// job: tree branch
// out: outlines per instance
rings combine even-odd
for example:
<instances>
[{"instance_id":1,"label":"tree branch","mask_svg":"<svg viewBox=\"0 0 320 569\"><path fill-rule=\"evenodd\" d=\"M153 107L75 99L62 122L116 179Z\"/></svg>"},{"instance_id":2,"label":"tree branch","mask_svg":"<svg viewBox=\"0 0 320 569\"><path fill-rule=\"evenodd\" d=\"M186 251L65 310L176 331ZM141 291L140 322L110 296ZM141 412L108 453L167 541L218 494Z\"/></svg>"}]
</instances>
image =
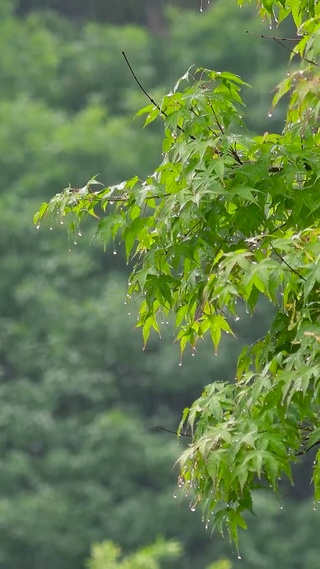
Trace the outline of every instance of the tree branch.
<instances>
[{"instance_id":1,"label":"tree branch","mask_svg":"<svg viewBox=\"0 0 320 569\"><path fill-rule=\"evenodd\" d=\"M278 38L274 36L268 36L255 33L247 30L246 33L252 35L259 37L263 39L267 39L275 41L286 50L295 55L299 55L295 50L290 48L282 42L285 41L295 41L299 42L300 40L299 38L295 39L296 38ZM320 67L320 66L317 62L313 61L302 55L300 55L301 59L317 67Z\"/></svg>"},{"instance_id":2,"label":"tree branch","mask_svg":"<svg viewBox=\"0 0 320 569\"><path fill-rule=\"evenodd\" d=\"M161 426L155 425L155 429L158 430L159 430L180 436L188 437L192 438L192 435L187 433L179 433L175 431L165 428Z\"/></svg>"},{"instance_id":3,"label":"tree branch","mask_svg":"<svg viewBox=\"0 0 320 569\"><path fill-rule=\"evenodd\" d=\"M161 109L161 108L156 102L149 94L143 86L137 77L124 51L122 51L122 54L131 73L134 79L141 90L148 99L159 111L164 117L168 118L168 116L166 112ZM185 130L178 125L177 124L177 128L180 132L185 133ZM190 134L189 136L192 140L196 140L194 136Z\"/></svg>"}]
</instances>

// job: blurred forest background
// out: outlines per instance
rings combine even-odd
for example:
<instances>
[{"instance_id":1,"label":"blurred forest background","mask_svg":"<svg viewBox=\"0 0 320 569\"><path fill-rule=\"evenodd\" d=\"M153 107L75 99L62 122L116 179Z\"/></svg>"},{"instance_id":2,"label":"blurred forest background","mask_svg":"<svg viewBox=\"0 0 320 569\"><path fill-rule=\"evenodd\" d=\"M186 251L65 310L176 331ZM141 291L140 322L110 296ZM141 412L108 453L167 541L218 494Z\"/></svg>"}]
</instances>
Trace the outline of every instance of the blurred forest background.
<instances>
[{"instance_id":1,"label":"blurred forest background","mask_svg":"<svg viewBox=\"0 0 320 569\"><path fill-rule=\"evenodd\" d=\"M69 184L82 187L96 173L106 185L153 170L161 158L161 124L142 130L142 120L131 118L147 102L135 83L120 53L124 49L144 87L158 100L192 64L236 72L255 88L246 90L247 126L256 133L282 128L281 108L271 117L267 117L274 87L286 71L288 53L277 44L245 33L275 33L258 23L254 8L238 8L235 1L205 0L202 14L199 0L0 0L0 252L1 256L0 367L0 569L83 569L93 544L107 539L119 544L125 555L154 542L158 536L182 543L181 556L162 565L179 569L204 569L224 556L245 569L319 569L320 515L310 496L309 482L313 456L297 466L295 488L283 487L282 505L267 495L257 497L256 510L260 517L249 519L249 531L240 538L241 563L223 540L204 529L200 512L192 512L176 487L177 471L172 467L187 442L155 429L156 424L175 431L182 412L211 381L234 377L234 363L244 342L251 343L264 332L271 308L263 303L254 321L245 312L237 325L239 341L225 337L218 357L203 343L196 356L186 355L180 368L178 348L173 343L173 326L168 322L166 338L153 338L144 353L139 330L134 333L135 309L125 295L129 268L117 243L107 252L90 240L94 229L88 225L85 235L69 243L65 231L59 228L36 230L31 220L40 203ZM282 33L291 34L289 23Z\"/></svg>"}]
</instances>

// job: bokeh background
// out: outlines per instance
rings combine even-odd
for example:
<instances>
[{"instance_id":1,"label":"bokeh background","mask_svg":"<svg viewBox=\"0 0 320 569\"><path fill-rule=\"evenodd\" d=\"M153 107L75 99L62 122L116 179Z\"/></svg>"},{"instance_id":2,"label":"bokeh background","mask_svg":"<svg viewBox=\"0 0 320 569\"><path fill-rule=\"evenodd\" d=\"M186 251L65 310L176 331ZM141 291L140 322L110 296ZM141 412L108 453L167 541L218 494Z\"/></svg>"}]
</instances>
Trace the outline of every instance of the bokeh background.
<instances>
[{"instance_id":1,"label":"bokeh background","mask_svg":"<svg viewBox=\"0 0 320 569\"><path fill-rule=\"evenodd\" d=\"M240 562L243 569L319 569L320 516L309 490L313 456L296 465L293 489L284 484L280 502L268 495L257 496L255 503L259 517L248 519L250 531L240 536L241 562L225 540L205 529L200 512L191 512L188 501L177 492L175 461L187 443L166 432L154 429L156 424L175 431L182 413L211 381L234 379L237 354L245 342L251 343L262 334L271 315L271 306L262 303L254 320L245 313L237 324L238 341L225 337L218 358L204 342L194 357L187 353L181 367L170 321L161 340L153 337L144 353L139 330L135 332L136 308L125 295L129 270L119 243L104 252L102 245L91 240L94 229L89 223L75 241L69 241L63 226L36 230L31 219L41 203L70 184L81 187L95 174L105 185L151 172L161 158L161 121L143 130L143 121L132 116L147 103L120 54L124 50L141 82L157 101L192 64L235 72L254 87L244 91L248 129L260 134L268 130L282 131L283 107L268 117L274 87L287 71L288 52L272 40L263 40L245 31L274 35L279 32L259 23L254 7L237 8L235 0L206 0L200 13L200 0L0 0L0 467L0 569L83 569L93 543L111 539L127 553L153 542L159 536L181 542L184 553L169 566L178 569L203 569L223 557L229 557L235 568ZM292 34L289 21L280 34Z\"/></svg>"}]
</instances>

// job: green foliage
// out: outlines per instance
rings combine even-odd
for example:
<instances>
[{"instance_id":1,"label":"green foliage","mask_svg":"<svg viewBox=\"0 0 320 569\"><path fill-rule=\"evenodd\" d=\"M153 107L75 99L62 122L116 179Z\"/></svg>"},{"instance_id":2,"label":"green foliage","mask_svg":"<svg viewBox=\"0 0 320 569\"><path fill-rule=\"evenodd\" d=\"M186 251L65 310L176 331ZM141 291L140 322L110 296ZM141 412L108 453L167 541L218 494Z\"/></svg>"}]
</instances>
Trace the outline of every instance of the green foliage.
<instances>
[{"instance_id":1,"label":"green foliage","mask_svg":"<svg viewBox=\"0 0 320 569\"><path fill-rule=\"evenodd\" d=\"M121 550L111 542L106 541L100 544L95 544L92 548L91 559L88 560L87 565L88 569L159 569L162 565L162 560L167 560L174 559L179 556L181 550L179 544L175 542L166 542L159 540L154 544L142 549L131 555L121 559Z\"/></svg>"},{"instance_id":2,"label":"green foliage","mask_svg":"<svg viewBox=\"0 0 320 569\"><path fill-rule=\"evenodd\" d=\"M271 487L277 494L279 477L284 473L291 481L291 464L319 442L320 365L319 290L319 238L320 230L318 186L320 167L318 116L320 107L318 88L319 23L320 7L310 0L272 1L259 2L260 15L280 22L291 15L302 38L292 51L301 57L299 76L295 72L280 85L273 104L290 91L286 125L282 134L265 133L262 137L235 133L235 127L243 127L243 103L239 89L247 85L232 72L216 72L202 68L189 70L158 106L149 105L137 114L147 114L146 125L161 117L164 123L163 160L154 173L142 181L136 176L120 184L104 188L93 178L81 189L69 187L46 203L35 216L35 224L47 218L50 224L71 214L70 232L79 231L80 224L89 214L97 219L96 237L106 243L119 240L124 243L128 262L133 259L135 264L129 280L128 295L139 300L139 318L137 326L142 328L145 348L152 328L161 335L161 321L174 314L181 356L188 344L195 353L199 341L209 334L216 353L223 333L233 333L232 317L236 319L242 301L253 314L262 295L275 306L275 316L269 332L253 346L244 349L238 360L236 384L214 383L206 388L200 399L185 410L180 428L189 427L192 433L192 443L180 459L180 485L193 496L193 509L200 502L208 519L221 530L226 526L231 539L238 543L238 527L247 528L243 513L253 509L252 490L258 487ZM313 477L316 501L320 499L320 456L318 452Z\"/></svg>"}]
</instances>

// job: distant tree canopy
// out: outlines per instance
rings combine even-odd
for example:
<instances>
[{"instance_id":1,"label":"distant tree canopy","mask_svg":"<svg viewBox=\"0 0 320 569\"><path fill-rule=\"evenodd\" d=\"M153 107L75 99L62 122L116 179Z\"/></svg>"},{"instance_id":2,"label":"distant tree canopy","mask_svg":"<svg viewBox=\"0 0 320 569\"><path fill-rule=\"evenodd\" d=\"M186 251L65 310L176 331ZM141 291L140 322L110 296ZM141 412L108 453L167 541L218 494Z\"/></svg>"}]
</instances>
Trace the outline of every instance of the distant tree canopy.
<instances>
[{"instance_id":1,"label":"distant tree canopy","mask_svg":"<svg viewBox=\"0 0 320 569\"><path fill-rule=\"evenodd\" d=\"M300 59L300 68L289 72L280 84L273 100L270 118L280 99L286 96L288 104L285 128L281 134L269 132L256 136L246 133L241 90L247 86L240 77L228 71L213 71L205 68L189 69L159 104L153 100L137 114L147 114L145 125L159 118L164 122L163 160L151 175L142 180L137 175L117 185L105 187L93 178L82 188L71 186L42 205L35 217L35 225L47 219L51 225L72 218L68 226L71 235L77 235L84 219L92 217L97 223L95 237L106 243L124 243L127 262L133 261L134 267L129 279L128 294L139 306L139 323L146 348L151 330L161 333L162 323L174 316L182 359L187 346L195 354L202 339L209 336L216 353L223 333L232 335L243 304L253 314L262 295L274 305L275 315L268 333L254 344L243 349L238 361L235 383L215 382L209 385L191 407L184 410L179 432L191 437L189 446L180 459L179 485L190 497L192 510L202 506L205 522L222 530L226 526L232 540L238 542L238 527L245 528L244 512L253 510L252 493L255 488L270 488L277 494L281 476L291 477L291 465L320 442L320 386L319 261L320 211L318 182L320 173L319 86L320 5L314 0L264 0L258 3L260 17L268 19L271 27L292 16L296 29L295 41L287 43L291 58L296 54ZM313 471L315 501L320 501L320 454L318 450ZM247 2L239 0L240 7Z\"/></svg>"},{"instance_id":2,"label":"distant tree canopy","mask_svg":"<svg viewBox=\"0 0 320 569\"><path fill-rule=\"evenodd\" d=\"M62 0L17 0L16 4L17 8L17 14L22 15L28 14L32 10L53 10L63 15L76 21L89 20L103 21L115 24L123 24L128 22L135 23L147 26L154 31L159 32L163 30L165 19L164 14L165 8L169 5L179 6L182 10L189 8L193 8L199 10L201 5L193 0L126 0L119 2L107 2L104 0L71 0L66 1ZM207 0L205 0L206 5L207 7Z\"/></svg>"}]
</instances>

